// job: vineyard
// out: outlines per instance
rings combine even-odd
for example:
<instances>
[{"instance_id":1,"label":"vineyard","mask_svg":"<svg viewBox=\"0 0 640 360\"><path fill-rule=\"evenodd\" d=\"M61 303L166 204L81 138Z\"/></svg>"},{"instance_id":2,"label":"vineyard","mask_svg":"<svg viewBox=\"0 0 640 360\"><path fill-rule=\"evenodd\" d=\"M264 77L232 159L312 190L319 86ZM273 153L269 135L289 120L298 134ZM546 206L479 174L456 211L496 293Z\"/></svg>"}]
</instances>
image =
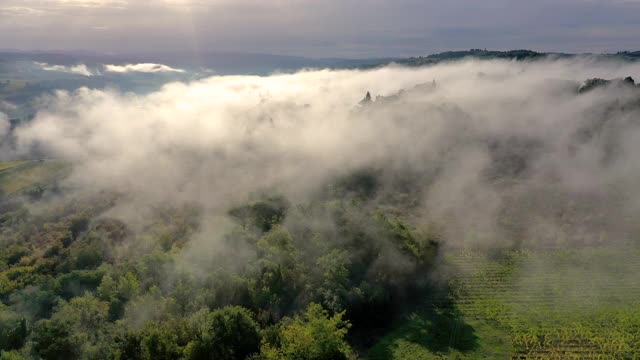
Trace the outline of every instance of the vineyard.
<instances>
[{"instance_id":1,"label":"vineyard","mask_svg":"<svg viewBox=\"0 0 640 360\"><path fill-rule=\"evenodd\" d=\"M513 251L490 257L483 253L460 252L448 257L447 263L458 276L451 281L449 297L457 322L437 330L445 333L445 347L440 349L423 346L412 340L419 337L421 330L411 331L426 318L424 314L414 314L391 336L386 337L372 352L372 358L400 358L410 356L416 358L494 358L531 359L640 359L640 254L639 250L590 248L568 251ZM470 336L461 334L459 323L473 328L477 344L468 352L461 340ZM384 350L392 349L392 356L381 356Z\"/></svg>"}]
</instances>

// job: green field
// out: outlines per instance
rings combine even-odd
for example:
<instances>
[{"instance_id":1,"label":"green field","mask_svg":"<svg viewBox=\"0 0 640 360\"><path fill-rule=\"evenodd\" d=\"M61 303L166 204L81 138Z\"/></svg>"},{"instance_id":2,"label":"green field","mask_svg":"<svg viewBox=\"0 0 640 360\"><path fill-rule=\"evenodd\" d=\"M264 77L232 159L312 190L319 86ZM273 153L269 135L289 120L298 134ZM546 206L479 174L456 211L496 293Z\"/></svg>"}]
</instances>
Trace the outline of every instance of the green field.
<instances>
[{"instance_id":1,"label":"green field","mask_svg":"<svg viewBox=\"0 0 640 360\"><path fill-rule=\"evenodd\" d=\"M505 253L493 258L481 253L459 252L448 255L446 263L456 275L450 282L450 291L447 297L432 302L432 309L411 314L373 348L369 354L371 359L472 359L495 358L530 359L640 359L640 252L636 249L587 248L574 250L522 251Z\"/></svg>"},{"instance_id":2,"label":"green field","mask_svg":"<svg viewBox=\"0 0 640 360\"><path fill-rule=\"evenodd\" d=\"M69 166L62 161L16 161L14 162L0 162L0 193L9 194L15 194L39 187L45 187L68 174ZM16 167L15 171L11 170Z\"/></svg>"},{"instance_id":3,"label":"green field","mask_svg":"<svg viewBox=\"0 0 640 360\"><path fill-rule=\"evenodd\" d=\"M29 161L7 161L3 162L0 162L0 171L8 170L9 169L19 166L29 163Z\"/></svg>"}]
</instances>

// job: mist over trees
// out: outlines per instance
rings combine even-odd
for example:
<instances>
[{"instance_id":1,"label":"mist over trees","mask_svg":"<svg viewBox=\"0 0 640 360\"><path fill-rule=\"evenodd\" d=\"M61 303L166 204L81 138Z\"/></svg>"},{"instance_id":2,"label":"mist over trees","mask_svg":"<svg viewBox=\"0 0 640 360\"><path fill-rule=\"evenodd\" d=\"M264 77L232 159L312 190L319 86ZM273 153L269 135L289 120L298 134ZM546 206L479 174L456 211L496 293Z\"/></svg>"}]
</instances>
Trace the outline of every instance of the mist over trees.
<instances>
[{"instance_id":1,"label":"mist over trees","mask_svg":"<svg viewBox=\"0 0 640 360\"><path fill-rule=\"evenodd\" d=\"M191 82L166 84L162 89L145 95L84 88L47 97L33 120L12 130L10 150L16 155L47 154L50 160L27 165L27 170L0 176L0 347L3 359L350 359L365 355L390 329L420 307L431 319L419 329L447 329L424 343L435 352L475 350L479 339L459 315L449 283L457 271L448 264L447 255L455 251L484 251L499 259L505 251L552 250L607 246L635 249L639 136L640 90L631 77L639 78L640 65L629 62L559 58L536 61L466 60L427 67L409 68L395 65L371 70L313 70L268 76L216 76ZM637 342L637 334L631 334L624 346ZM446 337L455 328L457 338Z\"/></svg>"}]
</instances>

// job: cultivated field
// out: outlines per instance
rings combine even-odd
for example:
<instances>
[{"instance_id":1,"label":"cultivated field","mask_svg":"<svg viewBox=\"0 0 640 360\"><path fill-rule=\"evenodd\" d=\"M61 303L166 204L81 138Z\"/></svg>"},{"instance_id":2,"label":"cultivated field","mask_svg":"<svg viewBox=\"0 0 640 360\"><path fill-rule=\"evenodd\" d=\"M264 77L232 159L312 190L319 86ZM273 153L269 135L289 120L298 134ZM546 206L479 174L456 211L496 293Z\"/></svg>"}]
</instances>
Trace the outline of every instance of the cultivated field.
<instances>
[{"instance_id":1,"label":"cultivated field","mask_svg":"<svg viewBox=\"0 0 640 360\"><path fill-rule=\"evenodd\" d=\"M604 248L584 248L573 250L517 251L490 256L486 254L460 251L448 257L447 264L457 276L451 281L449 294L436 299L422 312L412 314L371 351L370 357L376 359L402 358L425 359L441 358L454 359L504 358L521 359L640 359L640 251L636 249Z\"/></svg>"},{"instance_id":2,"label":"cultivated field","mask_svg":"<svg viewBox=\"0 0 640 360\"><path fill-rule=\"evenodd\" d=\"M0 172L17 167L29 163L29 161L8 161L4 162L0 162Z\"/></svg>"},{"instance_id":3,"label":"cultivated field","mask_svg":"<svg viewBox=\"0 0 640 360\"><path fill-rule=\"evenodd\" d=\"M48 160L46 161L26 161L0 162L0 193L9 195L32 190L37 191L39 187L42 188L51 185L54 181L63 177L68 174L69 166L61 161Z\"/></svg>"}]
</instances>

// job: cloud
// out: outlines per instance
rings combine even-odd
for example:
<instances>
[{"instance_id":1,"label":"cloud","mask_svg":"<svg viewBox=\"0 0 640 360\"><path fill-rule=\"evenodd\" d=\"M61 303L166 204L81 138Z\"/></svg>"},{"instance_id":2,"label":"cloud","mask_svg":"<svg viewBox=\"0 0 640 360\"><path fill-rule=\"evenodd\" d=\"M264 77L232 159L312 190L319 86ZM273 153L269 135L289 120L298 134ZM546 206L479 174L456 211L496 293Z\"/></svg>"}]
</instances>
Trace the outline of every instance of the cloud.
<instances>
[{"instance_id":1,"label":"cloud","mask_svg":"<svg viewBox=\"0 0 640 360\"><path fill-rule=\"evenodd\" d=\"M418 208L411 209L411 216L421 222L442 224L450 243L471 245L600 241L604 233L609 241L622 241L633 225L634 213L640 206L636 179L640 176L640 123L636 89L613 86L578 95L579 83L591 77L616 78L640 74L640 64L604 62L581 59L533 62L467 61L415 69L391 67L365 71L309 71L269 76L216 76L189 83L172 83L148 95L123 94L116 91L81 89L73 93L59 92L28 126L16 131L20 145L27 147L37 144L76 165L69 184L94 191L107 190L127 195L120 205L143 215L142 209L160 204L196 204L212 214L224 216L229 207L247 200L250 195L265 190L280 192L295 202L311 198L330 180L363 169L375 169L381 174L380 197L387 190L396 195L398 183L410 182L408 198L416 200ZM367 91L385 96L364 107L356 106Z\"/></svg>"},{"instance_id":2,"label":"cloud","mask_svg":"<svg viewBox=\"0 0 640 360\"><path fill-rule=\"evenodd\" d=\"M70 6L89 7L111 7L122 8L126 7L130 2L126 0L53 0L54 3Z\"/></svg>"},{"instance_id":3,"label":"cloud","mask_svg":"<svg viewBox=\"0 0 640 360\"><path fill-rule=\"evenodd\" d=\"M150 63L141 63L137 64L115 65L103 65L104 72L113 73L119 73L123 74L136 72L141 73L184 73L186 70L171 67L167 65ZM50 71L62 72L87 76L92 76L99 75L101 74L90 69L84 64L80 64L71 66L55 65L39 62L34 63L43 70Z\"/></svg>"},{"instance_id":4,"label":"cloud","mask_svg":"<svg viewBox=\"0 0 640 360\"><path fill-rule=\"evenodd\" d=\"M12 111L17 109L17 106L14 104L3 100L1 101L0 102L0 112L3 111Z\"/></svg>"},{"instance_id":5,"label":"cloud","mask_svg":"<svg viewBox=\"0 0 640 360\"><path fill-rule=\"evenodd\" d=\"M87 76L87 77L96 75L84 64L80 64L71 66L57 65L51 65L46 63L36 62L34 63L42 69L42 70L49 71L62 72L81 75Z\"/></svg>"},{"instance_id":6,"label":"cloud","mask_svg":"<svg viewBox=\"0 0 640 360\"><path fill-rule=\"evenodd\" d=\"M105 65L105 71L109 72L120 73L136 72L149 73L166 73L171 72L182 73L186 70L174 68L166 65L161 64L147 63L141 63L139 64L115 65Z\"/></svg>"},{"instance_id":7,"label":"cloud","mask_svg":"<svg viewBox=\"0 0 640 360\"><path fill-rule=\"evenodd\" d=\"M40 9L21 6L7 6L5 7L0 7L0 14L7 17L31 17L42 16L46 12Z\"/></svg>"}]
</instances>

